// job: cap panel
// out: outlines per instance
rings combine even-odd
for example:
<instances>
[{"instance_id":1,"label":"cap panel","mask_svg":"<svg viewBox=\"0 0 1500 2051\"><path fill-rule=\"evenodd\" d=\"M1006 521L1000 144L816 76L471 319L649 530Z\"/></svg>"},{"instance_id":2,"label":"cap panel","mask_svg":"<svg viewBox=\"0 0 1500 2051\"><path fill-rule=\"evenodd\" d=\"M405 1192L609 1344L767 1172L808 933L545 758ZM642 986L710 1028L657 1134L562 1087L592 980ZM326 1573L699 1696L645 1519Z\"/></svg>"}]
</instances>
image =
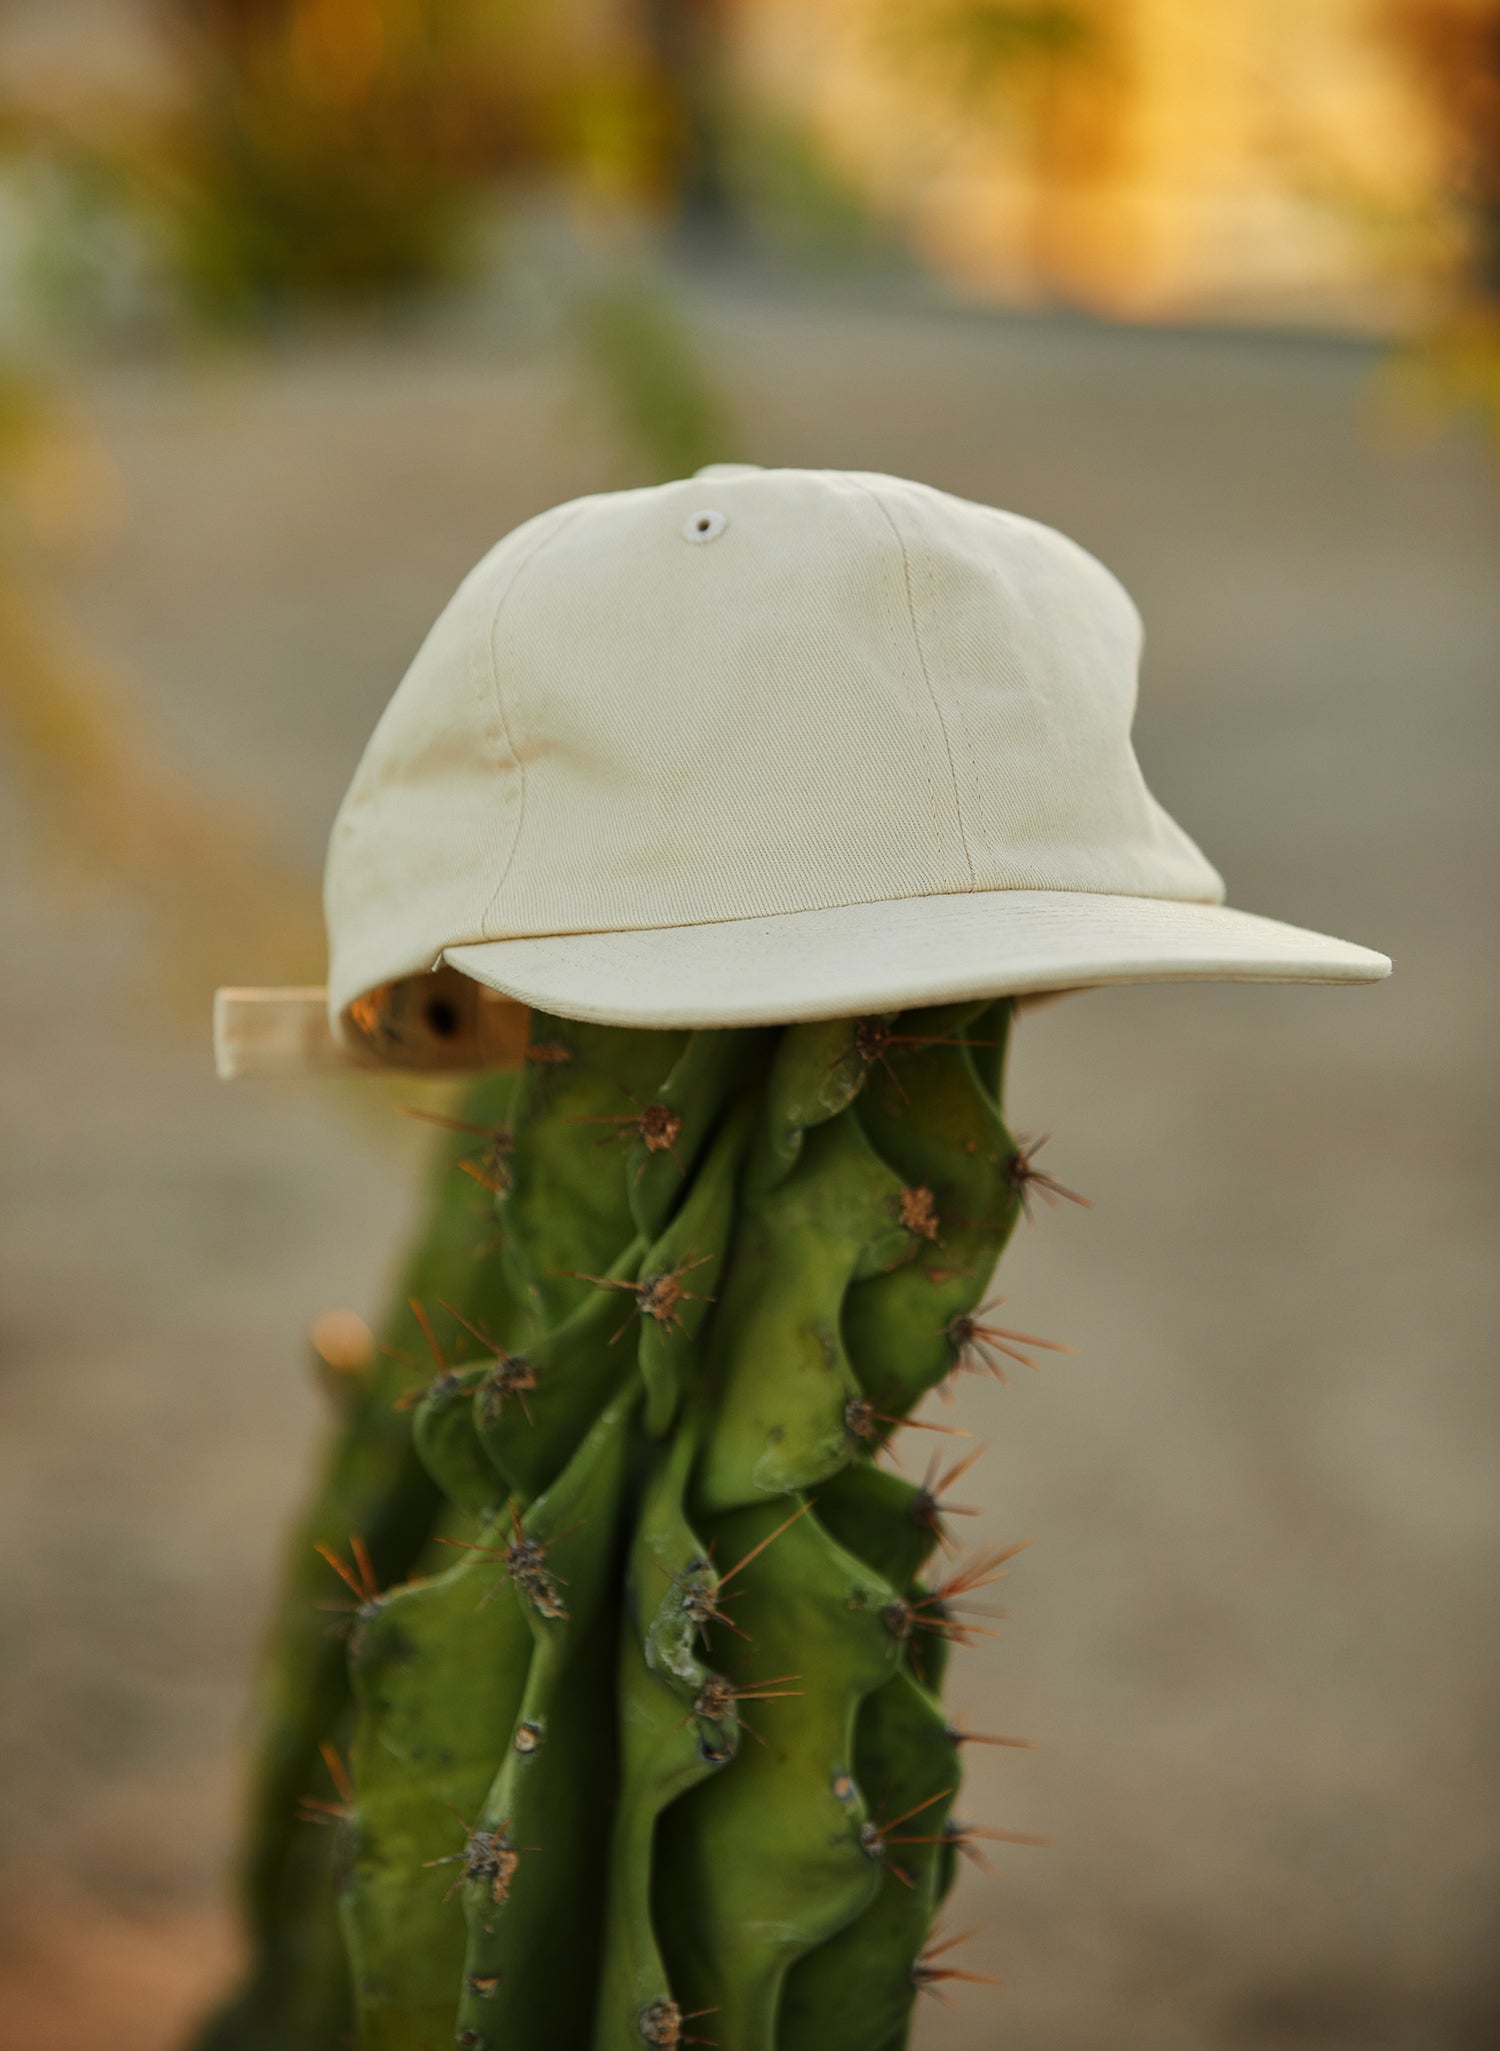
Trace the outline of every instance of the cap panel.
<instances>
[{"instance_id":1,"label":"cap panel","mask_svg":"<svg viewBox=\"0 0 1500 2051\"><path fill-rule=\"evenodd\" d=\"M977 888L1070 890L1219 901L1224 886L1211 865L1150 797L1131 744L1141 640L1140 618L1127 593L1107 569L1078 545L1044 525L899 480L880 480L905 539L930 663L952 741L961 810L976 864Z\"/></svg>"},{"instance_id":2,"label":"cap panel","mask_svg":"<svg viewBox=\"0 0 1500 2051\"><path fill-rule=\"evenodd\" d=\"M526 776L526 809L512 864L486 915L487 938L759 916L819 904L968 889L970 880L940 725L922 675L897 547L885 518L856 479L807 471L751 471L596 498L535 562L499 622L497 658L508 724Z\"/></svg>"},{"instance_id":3,"label":"cap panel","mask_svg":"<svg viewBox=\"0 0 1500 2051\"><path fill-rule=\"evenodd\" d=\"M336 1032L347 1005L368 988L430 969L447 939L481 936L483 909L510 855L523 807L521 773L496 696L491 641L493 624L525 566L574 509L553 508L508 535L470 573L429 632L375 729L335 822L325 874L324 902L330 941L329 1004Z\"/></svg>"}]
</instances>

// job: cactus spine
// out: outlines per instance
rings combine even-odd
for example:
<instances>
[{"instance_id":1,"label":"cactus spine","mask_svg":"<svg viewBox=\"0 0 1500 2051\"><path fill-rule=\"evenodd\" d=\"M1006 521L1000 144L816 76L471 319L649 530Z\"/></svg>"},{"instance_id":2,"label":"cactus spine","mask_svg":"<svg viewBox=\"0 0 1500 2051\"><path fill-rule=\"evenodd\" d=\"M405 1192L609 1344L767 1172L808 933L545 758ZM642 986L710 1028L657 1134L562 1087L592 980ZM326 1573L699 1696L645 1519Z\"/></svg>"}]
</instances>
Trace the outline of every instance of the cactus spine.
<instances>
[{"instance_id":1,"label":"cactus spine","mask_svg":"<svg viewBox=\"0 0 1500 2051\"><path fill-rule=\"evenodd\" d=\"M613 2051L710 2041L737 2051L896 2051L904 2042L934 1916L972 1833L954 1820L959 1740L938 1702L946 1653L978 1627L965 1603L1004 1572L1005 1553L949 1565L939 1492L877 1463L877 1455L924 1392L1013 1339L983 1322L986 1287L1033 1176L998 1107L1008 1003L769 1031L623 1032L536 1015L495 1184L499 1251L415 1294L438 1336L440 1369L410 1415L420 1482L406 1453L384 1452L379 1488L336 1487L317 1522L369 1540L385 1585L354 1617L343 1680L307 1637L306 1598L282 1632L284 1744L264 1782L261 1866L287 1861L288 1774L335 1723L348 1744L319 1810L337 1818L335 1877L360 2041L367 2051L564 2046ZM362 1428L398 1435L385 1376L364 1398ZM297 1722L286 1697L316 1674L319 1695ZM394 1520L402 1542L373 1543Z\"/></svg>"}]
</instances>

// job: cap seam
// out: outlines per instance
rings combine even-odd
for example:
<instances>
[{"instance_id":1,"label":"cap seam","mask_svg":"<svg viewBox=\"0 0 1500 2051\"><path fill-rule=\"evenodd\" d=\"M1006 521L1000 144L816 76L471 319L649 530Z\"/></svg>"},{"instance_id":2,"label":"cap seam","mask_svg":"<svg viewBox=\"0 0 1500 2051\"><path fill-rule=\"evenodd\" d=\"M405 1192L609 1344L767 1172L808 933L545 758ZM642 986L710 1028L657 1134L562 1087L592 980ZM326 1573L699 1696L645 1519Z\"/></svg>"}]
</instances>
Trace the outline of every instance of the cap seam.
<instances>
[{"instance_id":1,"label":"cap seam","mask_svg":"<svg viewBox=\"0 0 1500 2051\"><path fill-rule=\"evenodd\" d=\"M947 764L954 816L972 891L979 889L976 867L965 824L953 745L938 693L927 661L914 595L912 565L904 537L882 494L863 476L855 476L853 481L874 501L895 541L901 558L905 601L919 670L942 737L944 756Z\"/></svg>"},{"instance_id":2,"label":"cap seam","mask_svg":"<svg viewBox=\"0 0 1500 2051\"><path fill-rule=\"evenodd\" d=\"M946 831L942 791L935 770L931 737L924 727L919 727L919 744L913 759L919 763L933 846L941 850L946 850ZM876 514L887 528L891 526L889 516L862 474L822 470L805 474L817 477L836 491L847 485L872 501ZM912 630L913 652L920 671L922 667L922 655L917 643L915 624L911 619L910 590L906 592L908 620ZM897 545L900 551L900 536L894 535Z\"/></svg>"},{"instance_id":3,"label":"cap seam","mask_svg":"<svg viewBox=\"0 0 1500 2051\"><path fill-rule=\"evenodd\" d=\"M509 848L493 888L484 905L480 918L481 928L487 930L499 898L516 859L526 820L528 782L524 757L517 746L506 711L496 645L502 616L531 563L576 517L586 501L578 500L561 509L563 516L538 535L520 559L496 601L486 638L493 702L505 743L518 772L519 796L516 821Z\"/></svg>"},{"instance_id":4,"label":"cap seam","mask_svg":"<svg viewBox=\"0 0 1500 2051\"><path fill-rule=\"evenodd\" d=\"M969 788L977 818L984 818L983 787L970 724L965 712L962 693L949 691L948 696L969 771ZM953 761L953 769L956 806L960 830L970 865L972 886L976 892L985 887L979 876L972 846L969 841L965 802L959 779L957 762ZM927 598L932 618L941 618L932 558L929 552L924 565L924 579ZM993 873L993 862L986 864L987 873Z\"/></svg>"}]
</instances>

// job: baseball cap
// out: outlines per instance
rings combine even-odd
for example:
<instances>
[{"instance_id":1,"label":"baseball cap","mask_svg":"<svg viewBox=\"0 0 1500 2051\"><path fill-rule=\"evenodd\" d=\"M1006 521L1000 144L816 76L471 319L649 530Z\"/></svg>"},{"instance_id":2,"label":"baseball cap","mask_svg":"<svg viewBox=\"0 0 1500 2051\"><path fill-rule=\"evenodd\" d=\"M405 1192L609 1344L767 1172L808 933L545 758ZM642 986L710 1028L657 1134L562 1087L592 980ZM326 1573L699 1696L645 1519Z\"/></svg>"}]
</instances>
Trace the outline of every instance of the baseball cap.
<instances>
[{"instance_id":1,"label":"baseball cap","mask_svg":"<svg viewBox=\"0 0 1500 2051\"><path fill-rule=\"evenodd\" d=\"M324 886L330 961L326 990L220 991L215 1012L219 1072L232 1075L483 1068L514 1052L519 1007L630 1027L729 1027L881 1013L952 1001L1146 981L1370 982L1390 973L1387 957L1345 941L1227 907L1220 875L1148 792L1131 741L1143 627L1127 591L1093 555L1047 525L882 473L722 464L663 485L580 497L523 523L483 557L437 620L373 733L333 827Z\"/></svg>"}]
</instances>

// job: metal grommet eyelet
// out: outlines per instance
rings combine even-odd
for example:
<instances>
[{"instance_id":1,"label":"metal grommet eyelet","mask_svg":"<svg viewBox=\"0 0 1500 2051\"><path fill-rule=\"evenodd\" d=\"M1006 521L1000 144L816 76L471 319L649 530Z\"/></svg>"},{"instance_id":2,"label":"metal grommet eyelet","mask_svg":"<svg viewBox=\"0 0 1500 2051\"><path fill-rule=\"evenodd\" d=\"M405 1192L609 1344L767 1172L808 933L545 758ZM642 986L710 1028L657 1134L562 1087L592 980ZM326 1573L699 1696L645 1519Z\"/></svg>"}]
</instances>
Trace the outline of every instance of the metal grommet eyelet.
<instances>
[{"instance_id":1,"label":"metal grommet eyelet","mask_svg":"<svg viewBox=\"0 0 1500 2051\"><path fill-rule=\"evenodd\" d=\"M699 544L713 541L723 533L728 523L724 512L712 509L702 509L691 514L685 522L681 530L683 538L689 542Z\"/></svg>"}]
</instances>

